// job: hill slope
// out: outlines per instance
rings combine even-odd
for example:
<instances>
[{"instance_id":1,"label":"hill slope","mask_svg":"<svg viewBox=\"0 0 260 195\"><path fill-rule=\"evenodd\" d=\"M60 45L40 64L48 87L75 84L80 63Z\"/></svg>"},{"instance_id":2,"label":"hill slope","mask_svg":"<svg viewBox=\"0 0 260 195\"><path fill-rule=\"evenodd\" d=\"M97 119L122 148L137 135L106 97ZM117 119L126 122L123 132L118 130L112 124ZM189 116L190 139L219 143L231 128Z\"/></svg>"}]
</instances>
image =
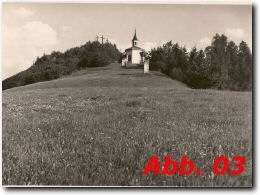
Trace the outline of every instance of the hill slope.
<instances>
[{"instance_id":1,"label":"hill slope","mask_svg":"<svg viewBox=\"0 0 260 195\"><path fill-rule=\"evenodd\" d=\"M74 73L73 75L55 80L10 89L3 92L3 184L7 185L18 184L41 185L130 185L207 186L252 186L252 94L248 92L236 92L205 90L194 90L157 72L144 75L140 69L121 69L119 64L112 64L107 67L88 69ZM167 155L173 155L178 161L185 154L204 170L201 176L164 176L152 175L144 176L143 172L150 158L155 155L159 155L163 159ZM220 155L231 157L235 155L245 156L247 160L246 168L243 176L217 176L213 174L213 160Z\"/></svg>"},{"instance_id":2,"label":"hill slope","mask_svg":"<svg viewBox=\"0 0 260 195\"><path fill-rule=\"evenodd\" d=\"M91 67L101 67L111 63L119 60L121 53L117 48L115 44L114 45L110 43L101 44L97 41L93 42L89 42L79 47L69 49L63 53L61 52L53 52L49 55L44 55L41 57L36 59L32 66L26 70L19 73L6 79L2 82L3 90L19 86L22 86L34 83L56 79L61 77L65 75L68 75L77 70L82 68Z\"/></svg>"}]
</instances>

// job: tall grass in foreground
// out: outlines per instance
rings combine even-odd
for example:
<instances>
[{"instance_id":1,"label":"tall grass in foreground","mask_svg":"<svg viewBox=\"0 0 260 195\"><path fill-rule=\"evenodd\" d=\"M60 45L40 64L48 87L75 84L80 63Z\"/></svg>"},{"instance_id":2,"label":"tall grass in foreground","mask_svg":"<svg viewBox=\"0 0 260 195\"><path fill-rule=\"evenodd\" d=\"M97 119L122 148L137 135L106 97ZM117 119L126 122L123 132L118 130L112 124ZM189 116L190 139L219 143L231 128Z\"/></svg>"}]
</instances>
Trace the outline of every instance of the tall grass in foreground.
<instances>
[{"instance_id":1,"label":"tall grass in foreground","mask_svg":"<svg viewBox=\"0 0 260 195\"><path fill-rule=\"evenodd\" d=\"M146 76L140 76L135 70L123 70L117 71L103 70L111 73L105 75L103 71L86 72L87 75L82 75L11 90L3 91L3 185L100 185L175 186L252 186L252 107L251 102L252 94L247 92L235 92L207 90L192 90L173 80L152 73ZM171 155L178 160L185 154L203 169L203 174L199 176L160 176L152 174L147 176L143 176L143 170L152 156L157 155L162 159L167 155ZM239 176L218 176L213 173L213 163L216 156L224 155L230 158L236 155L245 156L247 160L245 172ZM123 74L127 71L129 75Z\"/></svg>"}]
</instances>

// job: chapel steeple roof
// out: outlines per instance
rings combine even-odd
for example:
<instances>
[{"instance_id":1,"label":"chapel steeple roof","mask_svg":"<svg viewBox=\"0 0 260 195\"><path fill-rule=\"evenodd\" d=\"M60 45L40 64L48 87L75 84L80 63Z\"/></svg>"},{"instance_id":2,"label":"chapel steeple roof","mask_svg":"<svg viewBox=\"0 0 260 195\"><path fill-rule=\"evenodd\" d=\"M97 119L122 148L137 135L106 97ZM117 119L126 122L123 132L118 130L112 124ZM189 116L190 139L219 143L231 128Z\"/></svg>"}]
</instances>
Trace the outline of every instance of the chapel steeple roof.
<instances>
[{"instance_id":1,"label":"chapel steeple roof","mask_svg":"<svg viewBox=\"0 0 260 195\"><path fill-rule=\"evenodd\" d=\"M134 41L138 40L136 34L136 30L135 28L135 33L133 38L132 41Z\"/></svg>"}]
</instances>

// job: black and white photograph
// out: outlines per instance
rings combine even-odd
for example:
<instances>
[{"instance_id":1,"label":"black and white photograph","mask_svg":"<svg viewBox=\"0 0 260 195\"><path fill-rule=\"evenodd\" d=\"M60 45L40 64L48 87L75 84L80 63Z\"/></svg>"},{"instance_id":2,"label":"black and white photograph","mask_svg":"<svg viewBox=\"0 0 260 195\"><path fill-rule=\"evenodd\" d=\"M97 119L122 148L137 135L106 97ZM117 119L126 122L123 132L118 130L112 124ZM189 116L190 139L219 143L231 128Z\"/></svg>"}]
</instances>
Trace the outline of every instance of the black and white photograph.
<instances>
[{"instance_id":1,"label":"black and white photograph","mask_svg":"<svg viewBox=\"0 0 260 195\"><path fill-rule=\"evenodd\" d=\"M2 186L7 187L155 187L188 188L192 187L207 188L252 188L254 171L253 154L253 77L254 73L253 52L253 6L251 2L185 3L89 3L64 3L55 2L2 2L2 160Z\"/></svg>"}]
</instances>

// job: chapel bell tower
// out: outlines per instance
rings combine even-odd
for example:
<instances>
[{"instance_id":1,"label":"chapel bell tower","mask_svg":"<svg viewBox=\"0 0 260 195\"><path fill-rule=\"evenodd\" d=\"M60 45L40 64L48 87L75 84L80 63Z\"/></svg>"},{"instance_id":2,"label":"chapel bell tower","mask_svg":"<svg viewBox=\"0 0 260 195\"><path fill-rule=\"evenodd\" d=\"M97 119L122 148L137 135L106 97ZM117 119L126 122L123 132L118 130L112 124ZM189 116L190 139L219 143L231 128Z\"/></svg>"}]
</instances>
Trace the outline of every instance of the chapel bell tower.
<instances>
[{"instance_id":1,"label":"chapel bell tower","mask_svg":"<svg viewBox=\"0 0 260 195\"><path fill-rule=\"evenodd\" d=\"M135 28L135 33L133 38L132 41L132 46L137 46L138 40L136 34L136 30Z\"/></svg>"}]
</instances>

